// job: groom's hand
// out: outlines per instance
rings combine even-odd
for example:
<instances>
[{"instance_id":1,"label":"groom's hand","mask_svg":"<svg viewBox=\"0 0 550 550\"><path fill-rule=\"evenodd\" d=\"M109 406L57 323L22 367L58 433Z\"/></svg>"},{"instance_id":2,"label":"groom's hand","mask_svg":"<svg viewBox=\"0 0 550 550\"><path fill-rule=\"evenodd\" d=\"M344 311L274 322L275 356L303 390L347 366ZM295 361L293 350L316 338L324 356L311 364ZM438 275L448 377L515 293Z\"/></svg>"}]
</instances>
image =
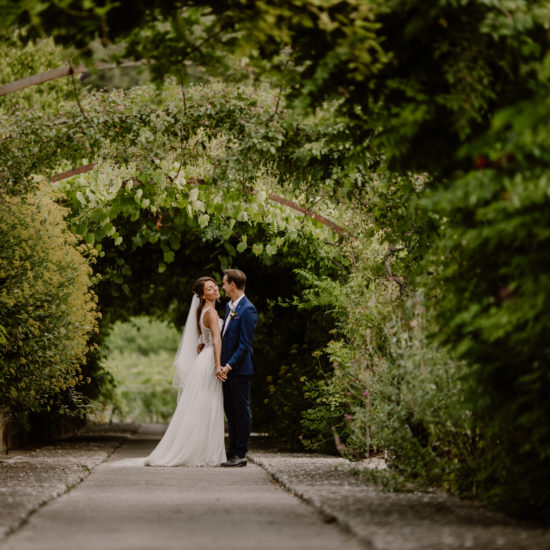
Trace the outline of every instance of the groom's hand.
<instances>
[{"instance_id":1,"label":"groom's hand","mask_svg":"<svg viewBox=\"0 0 550 550\"><path fill-rule=\"evenodd\" d=\"M227 373L229 372L230 368L226 366L225 367L221 367L218 377L218 379L222 381L223 382L227 380Z\"/></svg>"},{"instance_id":2,"label":"groom's hand","mask_svg":"<svg viewBox=\"0 0 550 550\"><path fill-rule=\"evenodd\" d=\"M197 346L197 352L199 355L204 348L205 346L206 345L202 343Z\"/></svg>"},{"instance_id":3,"label":"groom's hand","mask_svg":"<svg viewBox=\"0 0 550 550\"><path fill-rule=\"evenodd\" d=\"M216 370L216 378L220 381L222 382L226 380L227 376L224 373L224 368L222 367L218 367Z\"/></svg>"}]
</instances>

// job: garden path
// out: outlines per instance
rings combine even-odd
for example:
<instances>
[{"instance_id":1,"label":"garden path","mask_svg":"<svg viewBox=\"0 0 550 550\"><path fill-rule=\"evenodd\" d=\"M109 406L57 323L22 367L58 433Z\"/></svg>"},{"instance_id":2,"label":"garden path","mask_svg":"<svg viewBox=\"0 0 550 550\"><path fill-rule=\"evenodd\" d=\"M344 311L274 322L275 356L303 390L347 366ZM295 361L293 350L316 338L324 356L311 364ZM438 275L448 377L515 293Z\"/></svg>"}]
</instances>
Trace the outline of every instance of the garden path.
<instances>
[{"instance_id":1,"label":"garden path","mask_svg":"<svg viewBox=\"0 0 550 550\"><path fill-rule=\"evenodd\" d=\"M337 525L326 523L318 512L274 483L261 467L251 464L244 468L153 468L112 466L115 461L129 457L146 456L155 445L157 439L135 437L124 442L107 461L100 465L78 486L38 510L3 543L4 550L115 550L119 549L146 550L158 549L199 550L221 549L304 550L358 550L363 547L355 537Z\"/></svg>"},{"instance_id":2,"label":"garden path","mask_svg":"<svg viewBox=\"0 0 550 550\"><path fill-rule=\"evenodd\" d=\"M163 425L135 425L114 433L88 431L75 439L34 450L16 451L7 457L0 457L0 548L7 550L81 550L156 549L285 550L358 550L362 548L379 550L549 550L550 530L513 520L488 511L478 504L453 498L440 492L422 493L386 493L366 484L350 472L356 465L341 458L310 454L282 453L268 448L262 438L255 437L249 457L253 460L245 469L114 467L118 459L146 456L162 435Z\"/></svg>"}]
</instances>

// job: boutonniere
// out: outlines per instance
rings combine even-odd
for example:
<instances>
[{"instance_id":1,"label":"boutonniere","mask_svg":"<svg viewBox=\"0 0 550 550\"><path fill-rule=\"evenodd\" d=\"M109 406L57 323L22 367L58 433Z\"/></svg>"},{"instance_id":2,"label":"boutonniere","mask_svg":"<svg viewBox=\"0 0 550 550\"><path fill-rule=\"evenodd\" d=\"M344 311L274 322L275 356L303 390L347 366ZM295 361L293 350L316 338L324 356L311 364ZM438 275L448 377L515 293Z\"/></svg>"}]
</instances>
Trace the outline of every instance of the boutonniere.
<instances>
[{"instance_id":1,"label":"boutonniere","mask_svg":"<svg viewBox=\"0 0 550 550\"><path fill-rule=\"evenodd\" d=\"M238 317L238 315L236 311L235 310L231 310L230 313L230 317L233 319L237 319Z\"/></svg>"}]
</instances>

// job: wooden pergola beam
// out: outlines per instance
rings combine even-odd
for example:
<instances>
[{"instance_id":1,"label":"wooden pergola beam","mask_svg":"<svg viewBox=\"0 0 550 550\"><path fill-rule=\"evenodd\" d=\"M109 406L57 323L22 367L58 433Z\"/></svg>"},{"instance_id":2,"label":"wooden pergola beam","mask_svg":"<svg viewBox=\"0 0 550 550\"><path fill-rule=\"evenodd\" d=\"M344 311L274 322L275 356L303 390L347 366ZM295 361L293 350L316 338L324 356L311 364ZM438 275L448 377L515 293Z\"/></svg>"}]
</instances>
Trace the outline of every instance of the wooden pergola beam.
<instances>
[{"instance_id":1,"label":"wooden pergola beam","mask_svg":"<svg viewBox=\"0 0 550 550\"><path fill-rule=\"evenodd\" d=\"M119 65L115 64L111 64L99 63L95 64L94 69L91 69L83 65L77 67L70 65L61 68L53 69L40 73L0 86L0 96L2 96L19 91L28 87L46 82L52 80L68 76L72 74L81 74L89 72L92 70L102 70L112 69L118 67L126 67L143 65L144 61L128 61Z\"/></svg>"},{"instance_id":2,"label":"wooden pergola beam","mask_svg":"<svg viewBox=\"0 0 550 550\"><path fill-rule=\"evenodd\" d=\"M272 193L269 194L269 199L273 201L293 209L302 213L305 215L314 219L325 225L340 234L345 234L346 230L340 226L323 216L300 206L296 203L288 199L279 196Z\"/></svg>"},{"instance_id":3,"label":"wooden pergola beam","mask_svg":"<svg viewBox=\"0 0 550 550\"><path fill-rule=\"evenodd\" d=\"M80 174L90 171L98 164L93 162L92 164L84 165L68 171L58 174L54 176L50 177L50 182L55 182Z\"/></svg>"}]
</instances>

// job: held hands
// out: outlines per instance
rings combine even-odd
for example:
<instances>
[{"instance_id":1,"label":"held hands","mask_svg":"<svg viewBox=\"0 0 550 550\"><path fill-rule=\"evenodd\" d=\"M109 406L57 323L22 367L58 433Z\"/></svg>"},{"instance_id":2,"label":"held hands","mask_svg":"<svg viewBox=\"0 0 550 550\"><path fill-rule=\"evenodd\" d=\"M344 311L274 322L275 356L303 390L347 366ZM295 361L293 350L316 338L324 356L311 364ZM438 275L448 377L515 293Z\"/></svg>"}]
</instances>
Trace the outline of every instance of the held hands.
<instances>
[{"instance_id":1,"label":"held hands","mask_svg":"<svg viewBox=\"0 0 550 550\"><path fill-rule=\"evenodd\" d=\"M219 381L223 382L227 380L227 373L229 372L230 368L227 366L223 367L219 366L217 367L216 368L216 377Z\"/></svg>"}]
</instances>

